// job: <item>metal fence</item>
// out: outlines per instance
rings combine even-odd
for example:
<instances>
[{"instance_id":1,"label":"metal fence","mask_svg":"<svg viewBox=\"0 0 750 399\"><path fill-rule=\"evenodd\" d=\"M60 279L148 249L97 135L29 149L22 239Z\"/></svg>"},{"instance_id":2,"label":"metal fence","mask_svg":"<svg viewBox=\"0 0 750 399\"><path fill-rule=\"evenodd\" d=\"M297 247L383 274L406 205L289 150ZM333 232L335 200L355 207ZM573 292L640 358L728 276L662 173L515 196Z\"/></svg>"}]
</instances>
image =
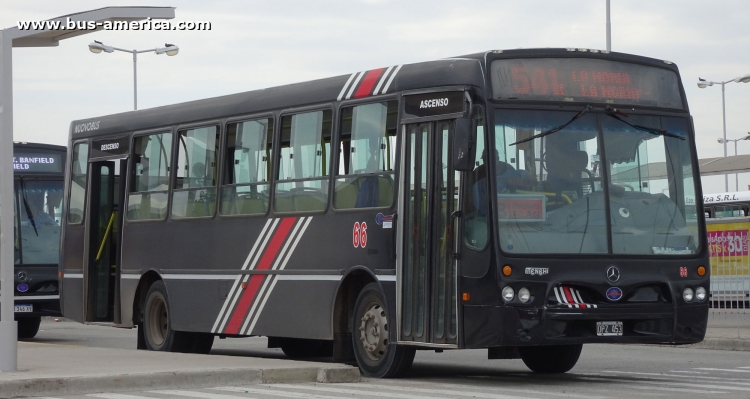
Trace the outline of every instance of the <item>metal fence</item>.
<instances>
[{"instance_id":1,"label":"metal fence","mask_svg":"<svg viewBox=\"0 0 750 399\"><path fill-rule=\"evenodd\" d=\"M750 228L750 217L734 217L723 219L707 219L707 231L711 265L710 306L714 309L725 309L737 314L750 313L750 257L748 249L748 243Z\"/></svg>"}]
</instances>

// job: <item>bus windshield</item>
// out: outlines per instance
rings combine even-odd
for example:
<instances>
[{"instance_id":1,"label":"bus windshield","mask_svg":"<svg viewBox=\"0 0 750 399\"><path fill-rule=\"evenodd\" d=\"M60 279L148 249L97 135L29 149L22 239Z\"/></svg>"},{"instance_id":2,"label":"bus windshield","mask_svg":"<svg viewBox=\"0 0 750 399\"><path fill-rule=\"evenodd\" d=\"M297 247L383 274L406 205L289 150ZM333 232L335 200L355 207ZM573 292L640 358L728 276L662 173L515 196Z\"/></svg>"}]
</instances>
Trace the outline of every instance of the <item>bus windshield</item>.
<instances>
[{"instance_id":1,"label":"bus windshield","mask_svg":"<svg viewBox=\"0 0 750 399\"><path fill-rule=\"evenodd\" d=\"M497 109L495 113L495 144L494 148L498 235L502 251L515 254L568 253L652 255L671 254L693 254L699 250L698 228L695 203L686 198L694 198L695 190L687 122L685 118L660 116L622 116L614 118L607 114L588 112L575 119L577 112L571 112ZM529 140L525 139L564 125L563 129Z\"/></svg>"},{"instance_id":2,"label":"bus windshield","mask_svg":"<svg viewBox=\"0 0 750 399\"><path fill-rule=\"evenodd\" d=\"M16 186L17 203L16 212L16 221L15 264L58 264L60 238L60 222L62 209L63 185L63 180L29 180L25 179L17 181Z\"/></svg>"}]
</instances>

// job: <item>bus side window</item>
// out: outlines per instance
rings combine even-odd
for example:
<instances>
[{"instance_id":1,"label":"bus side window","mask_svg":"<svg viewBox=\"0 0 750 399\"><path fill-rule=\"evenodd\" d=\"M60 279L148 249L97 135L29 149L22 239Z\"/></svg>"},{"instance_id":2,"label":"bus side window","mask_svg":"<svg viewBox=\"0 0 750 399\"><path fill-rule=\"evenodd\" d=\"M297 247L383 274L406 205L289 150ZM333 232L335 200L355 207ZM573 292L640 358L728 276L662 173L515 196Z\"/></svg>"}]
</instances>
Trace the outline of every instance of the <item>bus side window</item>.
<instances>
[{"instance_id":1,"label":"bus side window","mask_svg":"<svg viewBox=\"0 0 750 399\"><path fill-rule=\"evenodd\" d=\"M220 135L218 126L210 126L180 131L178 135L176 173L172 204L172 218L211 217L215 215L216 203L216 184L218 180L218 149L220 141Z\"/></svg>"},{"instance_id":2,"label":"bus side window","mask_svg":"<svg viewBox=\"0 0 750 399\"><path fill-rule=\"evenodd\" d=\"M220 215L243 215L266 214L269 205L271 162L273 127L273 118L230 123L227 127L227 134L226 145L224 149L224 175L222 184Z\"/></svg>"},{"instance_id":3,"label":"bus side window","mask_svg":"<svg viewBox=\"0 0 750 399\"><path fill-rule=\"evenodd\" d=\"M483 156L485 152L484 116L483 109L479 106L474 106L473 115L476 126L475 135L476 151L474 172L466 174L465 195L466 199L464 205L466 215L464 229L464 242L469 247L480 250L485 248L488 238L488 227L489 221L488 217L489 197L487 169L486 161Z\"/></svg>"},{"instance_id":4,"label":"bus side window","mask_svg":"<svg viewBox=\"0 0 750 399\"><path fill-rule=\"evenodd\" d=\"M84 208L86 195L88 156L89 146L87 142L79 142L74 145L73 152L71 170L70 195L68 209L68 224L79 224L83 222Z\"/></svg>"},{"instance_id":5,"label":"bus side window","mask_svg":"<svg viewBox=\"0 0 750 399\"><path fill-rule=\"evenodd\" d=\"M332 122L332 110L323 110L283 116L281 120L281 135L279 157L279 170L278 179L275 186L274 209L277 213L321 211L325 210L328 202L328 190L330 162L330 153Z\"/></svg>"},{"instance_id":6,"label":"bus side window","mask_svg":"<svg viewBox=\"0 0 750 399\"><path fill-rule=\"evenodd\" d=\"M135 137L133 149L133 166L131 172L131 182L128 200L127 220L162 220L166 218L167 208L172 146L172 134L168 132Z\"/></svg>"},{"instance_id":7,"label":"bus side window","mask_svg":"<svg viewBox=\"0 0 750 399\"><path fill-rule=\"evenodd\" d=\"M338 155L338 166L333 205L337 209L388 207L393 204L393 169L395 158L395 141L397 128L398 104L397 100L378 103L366 104L353 107L342 108Z\"/></svg>"}]
</instances>

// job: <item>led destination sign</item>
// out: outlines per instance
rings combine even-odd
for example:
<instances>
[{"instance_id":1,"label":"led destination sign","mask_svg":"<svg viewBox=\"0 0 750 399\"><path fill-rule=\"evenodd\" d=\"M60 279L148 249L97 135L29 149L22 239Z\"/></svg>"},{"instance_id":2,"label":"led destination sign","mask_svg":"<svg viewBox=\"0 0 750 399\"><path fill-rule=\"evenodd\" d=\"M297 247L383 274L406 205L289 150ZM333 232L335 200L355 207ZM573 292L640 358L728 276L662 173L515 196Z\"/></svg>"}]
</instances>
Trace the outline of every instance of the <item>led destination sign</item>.
<instances>
[{"instance_id":1,"label":"led destination sign","mask_svg":"<svg viewBox=\"0 0 750 399\"><path fill-rule=\"evenodd\" d=\"M59 173L63 171L63 162L61 154L47 153L16 153L13 159L13 168L15 173L35 173L39 172L46 173Z\"/></svg>"},{"instance_id":2,"label":"led destination sign","mask_svg":"<svg viewBox=\"0 0 750 399\"><path fill-rule=\"evenodd\" d=\"M665 69L634 64L594 59L566 58L551 59L541 58L539 59L517 59L497 60L492 63L492 73L493 95L494 99L511 99L613 103L670 108L683 108L676 73Z\"/></svg>"}]
</instances>

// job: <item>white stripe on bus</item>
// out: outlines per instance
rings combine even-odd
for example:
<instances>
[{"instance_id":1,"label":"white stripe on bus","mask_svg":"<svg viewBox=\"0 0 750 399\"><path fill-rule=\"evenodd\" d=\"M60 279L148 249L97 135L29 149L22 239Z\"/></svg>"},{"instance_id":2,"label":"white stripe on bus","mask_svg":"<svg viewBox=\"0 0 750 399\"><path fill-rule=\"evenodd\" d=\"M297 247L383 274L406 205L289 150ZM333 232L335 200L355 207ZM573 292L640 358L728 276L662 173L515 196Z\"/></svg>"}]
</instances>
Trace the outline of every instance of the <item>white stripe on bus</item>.
<instances>
[{"instance_id":1,"label":"white stripe on bus","mask_svg":"<svg viewBox=\"0 0 750 399\"><path fill-rule=\"evenodd\" d=\"M378 83L375 88L372 94L375 95L377 94L383 84L386 80L390 72L393 70L394 66L389 66L380 78Z\"/></svg>"},{"instance_id":2,"label":"white stripe on bus","mask_svg":"<svg viewBox=\"0 0 750 399\"><path fill-rule=\"evenodd\" d=\"M36 296L14 296L14 300L47 300L58 299L61 297L58 295L38 295Z\"/></svg>"},{"instance_id":3,"label":"white stripe on bus","mask_svg":"<svg viewBox=\"0 0 750 399\"><path fill-rule=\"evenodd\" d=\"M346 90L353 79L355 77L356 73L352 73L347 81L343 87L338 97L337 96L337 101L341 101L341 100L343 97Z\"/></svg>"},{"instance_id":4,"label":"white stripe on bus","mask_svg":"<svg viewBox=\"0 0 750 399\"><path fill-rule=\"evenodd\" d=\"M83 278L83 274L81 273L63 273L63 278Z\"/></svg>"},{"instance_id":5,"label":"white stripe on bus","mask_svg":"<svg viewBox=\"0 0 750 399\"><path fill-rule=\"evenodd\" d=\"M254 313L258 307L261 300L266 293L273 277L273 276L264 279L263 284L256 295L256 299L253 300L252 305L247 315L244 316L245 320L240 330L240 334L244 331L252 319ZM276 256L273 265L269 270L277 270L279 262L288 249L295 236L298 232L300 227L304 221L305 217L296 220L292 230L284 245Z\"/></svg>"},{"instance_id":6,"label":"white stripe on bus","mask_svg":"<svg viewBox=\"0 0 750 399\"><path fill-rule=\"evenodd\" d=\"M280 270L284 270L288 261L305 232L312 220L312 217L309 217L299 233L296 237L290 251L287 254L279 269ZM276 283L277 279L275 277L269 289L254 318L247 331L252 332L254 328L265 305L266 301L270 296Z\"/></svg>"},{"instance_id":7,"label":"white stripe on bus","mask_svg":"<svg viewBox=\"0 0 750 399\"><path fill-rule=\"evenodd\" d=\"M390 77L387 83L380 94L385 94L389 88L396 75L402 67L404 65L402 64L400 65L399 65Z\"/></svg>"},{"instance_id":8,"label":"white stripe on bus","mask_svg":"<svg viewBox=\"0 0 750 399\"><path fill-rule=\"evenodd\" d=\"M257 249L254 254L252 250L251 251L247 258L253 260L248 264L244 264L243 267L251 270L254 269L270 238L276 229L280 220L278 217L277 219L273 219L273 223L267 231L265 231L265 235L261 234L256 241L253 249ZM251 275L245 275L238 279L234 287L234 291L230 291L230 295L226 298L229 304L226 311L221 316L221 321L218 328L213 332L223 331L241 295L242 290L240 288L241 284L246 282L250 279ZM256 245L262 243L258 246Z\"/></svg>"},{"instance_id":9,"label":"white stripe on bus","mask_svg":"<svg viewBox=\"0 0 750 399\"><path fill-rule=\"evenodd\" d=\"M339 281L344 277L341 275L276 275L278 280L287 281Z\"/></svg>"},{"instance_id":10,"label":"white stripe on bus","mask_svg":"<svg viewBox=\"0 0 750 399\"><path fill-rule=\"evenodd\" d=\"M351 86L346 96L346 99L350 99L354 91L362 77L364 76L367 71L362 71L364 72L359 72L355 80Z\"/></svg>"}]
</instances>

